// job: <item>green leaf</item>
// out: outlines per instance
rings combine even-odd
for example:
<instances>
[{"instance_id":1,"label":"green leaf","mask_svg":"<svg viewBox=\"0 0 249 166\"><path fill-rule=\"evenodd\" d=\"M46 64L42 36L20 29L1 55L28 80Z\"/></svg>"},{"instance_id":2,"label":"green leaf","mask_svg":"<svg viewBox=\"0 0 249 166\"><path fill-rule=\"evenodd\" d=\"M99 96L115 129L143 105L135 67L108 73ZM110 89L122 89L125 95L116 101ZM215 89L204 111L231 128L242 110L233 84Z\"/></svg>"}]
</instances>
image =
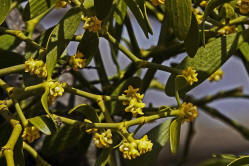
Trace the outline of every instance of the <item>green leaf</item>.
<instances>
[{"instance_id":1,"label":"green leaf","mask_svg":"<svg viewBox=\"0 0 249 166\"><path fill-rule=\"evenodd\" d=\"M4 68L16 65L22 64L24 61L24 59L22 55L12 52L4 50L1 50L0 48L0 69L3 68ZM14 59L16 60L13 60Z\"/></svg>"},{"instance_id":2,"label":"green leaf","mask_svg":"<svg viewBox=\"0 0 249 166\"><path fill-rule=\"evenodd\" d=\"M149 166L154 165L157 160L158 156L160 152L166 144L169 138L169 130L171 122L171 120L166 120L166 121L159 125L154 128L147 133L148 137L152 142L153 144L152 151L148 152L145 154L135 159L129 160L131 161L125 160L127 164L128 165L136 165Z\"/></svg>"},{"instance_id":3,"label":"green leaf","mask_svg":"<svg viewBox=\"0 0 249 166\"><path fill-rule=\"evenodd\" d=\"M108 149L103 149L96 161L95 166L106 166L107 165L109 160L110 160L110 155L112 151L112 149L110 148Z\"/></svg>"},{"instance_id":4,"label":"green leaf","mask_svg":"<svg viewBox=\"0 0 249 166\"><path fill-rule=\"evenodd\" d=\"M249 156L244 156L242 157L241 157L237 159L236 159L227 165L228 166L244 166L242 165L246 166L249 165Z\"/></svg>"},{"instance_id":5,"label":"green leaf","mask_svg":"<svg viewBox=\"0 0 249 166\"><path fill-rule=\"evenodd\" d=\"M214 9L220 5L230 1L232 0L209 0L207 6L206 5L203 18L202 27L202 36L201 38L204 45L205 45L205 32L204 34L205 26L205 22L207 18L213 10Z\"/></svg>"},{"instance_id":6,"label":"green leaf","mask_svg":"<svg viewBox=\"0 0 249 166\"><path fill-rule=\"evenodd\" d=\"M120 0L116 9L114 12L114 17L116 21L119 25L122 25L125 19L127 12L127 6L125 2L125 0Z\"/></svg>"},{"instance_id":7,"label":"green leaf","mask_svg":"<svg viewBox=\"0 0 249 166\"><path fill-rule=\"evenodd\" d=\"M43 133L46 135L51 135L52 131L55 131L55 127L53 123L50 119L46 118L47 117L36 116L36 117L28 119L31 124L33 125Z\"/></svg>"},{"instance_id":8,"label":"green leaf","mask_svg":"<svg viewBox=\"0 0 249 166\"><path fill-rule=\"evenodd\" d=\"M88 65L91 61L94 56L97 52L99 48L98 46L99 44L99 39L96 33L91 32L87 31L86 31L83 36L81 40L77 49L79 52L83 53L84 57L86 60L86 65Z\"/></svg>"},{"instance_id":9,"label":"green leaf","mask_svg":"<svg viewBox=\"0 0 249 166\"><path fill-rule=\"evenodd\" d=\"M228 161L224 159L215 158L213 159L209 159L205 161L200 163L200 164L197 165L199 166L227 166L228 162Z\"/></svg>"},{"instance_id":10,"label":"green leaf","mask_svg":"<svg viewBox=\"0 0 249 166\"><path fill-rule=\"evenodd\" d=\"M51 113L50 113L48 105L48 101L49 87L46 87L45 91L42 96L41 98L41 102L44 109L47 114L51 117Z\"/></svg>"},{"instance_id":11,"label":"green leaf","mask_svg":"<svg viewBox=\"0 0 249 166\"><path fill-rule=\"evenodd\" d=\"M132 0L125 0L125 1L127 5L128 6L135 17L138 23L142 29L144 33L147 38L149 37L148 34L148 33L153 34L150 24L149 25L147 14L145 5L145 1L143 0L136 0L138 1Z\"/></svg>"},{"instance_id":12,"label":"green leaf","mask_svg":"<svg viewBox=\"0 0 249 166\"><path fill-rule=\"evenodd\" d=\"M94 7L94 0L84 0L84 3L83 4L86 9L88 9Z\"/></svg>"},{"instance_id":13,"label":"green leaf","mask_svg":"<svg viewBox=\"0 0 249 166\"><path fill-rule=\"evenodd\" d=\"M82 131L80 129L78 125L63 125L56 133L50 136L47 136L44 141L44 144L41 150L41 152L44 156L48 156L57 154L66 150L70 149L74 147L78 147L82 148L81 150L82 152L84 148L85 150L83 151L86 151L90 142L91 135L86 134Z\"/></svg>"},{"instance_id":14,"label":"green leaf","mask_svg":"<svg viewBox=\"0 0 249 166\"><path fill-rule=\"evenodd\" d=\"M26 21L34 18L40 15L48 12L55 7L56 0L29 0L29 1L25 7L24 12L24 16L23 14L24 21Z\"/></svg>"},{"instance_id":15,"label":"green leaf","mask_svg":"<svg viewBox=\"0 0 249 166\"><path fill-rule=\"evenodd\" d=\"M185 40L189 31L191 25L192 13L192 0L168 0L164 3L166 3L166 9L168 12L170 19L171 17L172 23L176 37L177 37L181 40Z\"/></svg>"},{"instance_id":16,"label":"green leaf","mask_svg":"<svg viewBox=\"0 0 249 166\"><path fill-rule=\"evenodd\" d=\"M198 85L208 78L208 77L218 69L230 58L232 54L236 52L237 49L243 41L244 40L249 37L249 31L245 30L244 32L240 33L236 33L225 36L220 37L210 42L204 47L200 47L197 52L194 58L186 57L180 64L175 67L178 69L182 69L180 70L186 69L186 68L191 66L193 69L197 71L198 75L198 82L193 84L192 86L189 85L183 88L179 91L180 95L184 94ZM171 75L168 80L166 86L165 91L168 96L174 96L174 83L175 75Z\"/></svg>"},{"instance_id":17,"label":"green leaf","mask_svg":"<svg viewBox=\"0 0 249 166\"><path fill-rule=\"evenodd\" d=\"M188 34L184 42L184 44L186 51L188 55L188 56L193 57L194 57L200 45L200 39L199 26L195 16L194 15L193 13L192 16L191 26L189 30Z\"/></svg>"},{"instance_id":18,"label":"green leaf","mask_svg":"<svg viewBox=\"0 0 249 166\"><path fill-rule=\"evenodd\" d=\"M180 136L181 124L181 120L179 119L175 119L175 121L174 119L170 125L170 142L171 152L174 154L176 154L179 148Z\"/></svg>"},{"instance_id":19,"label":"green leaf","mask_svg":"<svg viewBox=\"0 0 249 166\"><path fill-rule=\"evenodd\" d=\"M142 84L141 79L137 77L133 77L131 78L130 78L126 80L119 84L117 88L112 92L111 96L118 96L124 93L124 90L128 89L128 86L131 85L134 87L132 88L140 88ZM118 111L124 110L125 105L124 107L122 104L122 102L118 101L111 101L109 106L111 107L110 110L111 114L117 114L115 113L122 114L126 112L124 111L120 112Z\"/></svg>"},{"instance_id":20,"label":"green leaf","mask_svg":"<svg viewBox=\"0 0 249 166\"><path fill-rule=\"evenodd\" d=\"M106 1L100 0L94 0L94 7L96 12L96 16L101 20L103 20L108 14L111 9L113 1L114 0L104 0Z\"/></svg>"},{"instance_id":21,"label":"green leaf","mask_svg":"<svg viewBox=\"0 0 249 166\"><path fill-rule=\"evenodd\" d=\"M247 42L243 42L240 46L239 48L242 54L249 63L249 43Z\"/></svg>"},{"instance_id":22,"label":"green leaf","mask_svg":"<svg viewBox=\"0 0 249 166\"><path fill-rule=\"evenodd\" d=\"M18 44L20 44L21 40L20 40L13 36L5 34L4 34L0 36L0 49L3 50L11 50L17 47Z\"/></svg>"},{"instance_id":23,"label":"green leaf","mask_svg":"<svg viewBox=\"0 0 249 166\"><path fill-rule=\"evenodd\" d=\"M11 3L11 0L0 0L0 5L1 3L0 8L0 25L3 23L9 12L10 7Z\"/></svg>"},{"instance_id":24,"label":"green leaf","mask_svg":"<svg viewBox=\"0 0 249 166\"><path fill-rule=\"evenodd\" d=\"M86 104L82 104L78 105L69 111L68 114L73 114L77 115L81 114L82 116L82 114L92 121L93 122L99 122L99 120L96 112L94 108Z\"/></svg>"},{"instance_id":25,"label":"green leaf","mask_svg":"<svg viewBox=\"0 0 249 166\"><path fill-rule=\"evenodd\" d=\"M48 53L46 57L46 61L48 74L48 80L51 79L53 70L58 59L64 51L72 38L74 35L81 21L81 12L80 8L71 8L66 14L56 27L53 30L50 36L48 43Z\"/></svg>"}]
</instances>

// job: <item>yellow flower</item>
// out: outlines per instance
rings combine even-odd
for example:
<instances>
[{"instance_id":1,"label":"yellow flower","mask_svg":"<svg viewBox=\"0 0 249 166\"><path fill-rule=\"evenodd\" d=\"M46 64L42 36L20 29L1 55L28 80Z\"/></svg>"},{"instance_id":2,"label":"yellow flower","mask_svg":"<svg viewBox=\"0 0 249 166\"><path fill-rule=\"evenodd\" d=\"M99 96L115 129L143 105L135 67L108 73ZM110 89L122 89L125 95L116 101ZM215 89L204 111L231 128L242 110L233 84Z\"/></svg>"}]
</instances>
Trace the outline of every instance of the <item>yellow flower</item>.
<instances>
[{"instance_id":1,"label":"yellow flower","mask_svg":"<svg viewBox=\"0 0 249 166\"><path fill-rule=\"evenodd\" d=\"M6 105L6 101L4 100L0 100L0 111L3 110L8 110L8 106Z\"/></svg>"},{"instance_id":2,"label":"yellow flower","mask_svg":"<svg viewBox=\"0 0 249 166\"><path fill-rule=\"evenodd\" d=\"M249 12L249 0L237 0L237 4L241 14L248 14Z\"/></svg>"},{"instance_id":3,"label":"yellow flower","mask_svg":"<svg viewBox=\"0 0 249 166\"><path fill-rule=\"evenodd\" d=\"M133 159L139 156L140 156L140 154L138 150L137 149L137 143L135 141L130 143L131 142L125 141L124 141L120 147L119 148L119 149L122 153L123 154L123 158L131 160L133 157Z\"/></svg>"},{"instance_id":4,"label":"yellow flower","mask_svg":"<svg viewBox=\"0 0 249 166\"><path fill-rule=\"evenodd\" d=\"M142 154L143 154L147 152L152 150L152 146L153 146L152 142L149 140L147 135L144 135L142 139L138 140L138 149L141 155Z\"/></svg>"},{"instance_id":5,"label":"yellow flower","mask_svg":"<svg viewBox=\"0 0 249 166\"><path fill-rule=\"evenodd\" d=\"M221 35L226 35L236 32L236 26L234 25L227 25L223 27L218 30L218 33Z\"/></svg>"},{"instance_id":6,"label":"yellow flower","mask_svg":"<svg viewBox=\"0 0 249 166\"><path fill-rule=\"evenodd\" d=\"M64 92L64 88L68 85L66 83L54 82L51 81L48 86L49 86L49 91L48 100L50 104L53 104L56 98L57 97L62 96Z\"/></svg>"},{"instance_id":7,"label":"yellow flower","mask_svg":"<svg viewBox=\"0 0 249 166\"><path fill-rule=\"evenodd\" d=\"M131 160L133 157L133 159L143 154L152 150L152 147L153 145L150 140L149 140L147 135L144 136L144 137L138 140L137 140L132 137L129 138L123 142L119 148L119 149L122 153L123 154L123 158Z\"/></svg>"},{"instance_id":8,"label":"yellow flower","mask_svg":"<svg viewBox=\"0 0 249 166\"><path fill-rule=\"evenodd\" d=\"M23 140L27 140L29 143L33 143L32 142L40 137L40 135L39 131L36 127L32 126L33 127L25 127L22 135Z\"/></svg>"},{"instance_id":9,"label":"yellow flower","mask_svg":"<svg viewBox=\"0 0 249 166\"><path fill-rule=\"evenodd\" d=\"M85 21L83 28L91 32L99 32L97 31L101 30L101 24L102 22L95 16L93 17L86 18L84 19Z\"/></svg>"},{"instance_id":10,"label":"yellow flower","mask_svg":"<svg viewBox=\"0 0 249 166\"><path fill-rule=\"evenodd\" d=\"M95 133L94 136L93 140L94 140L95 145L99 148L107 148L111 145L109 144L113 144L112 135L111 130L109 129L101 133Z\"/></svg>"},{"instance_id":11,"label":"yellow flower","mask_svg":"<svg viewBox=\"0 0 249 166\"><path fill-rule=\"evenodd\" d=\"M56 0L56 4L55 8L57 9L62 8L66 8L68 3L70 2L66 0Z\"/></svg>"},{"instance_id":12,"label":"yellow flower","mask_svg":"<svg viewBox=\"0 0 249 166\"><path fill-rule=\"evenodd\" d=\"M86 65L86 59L83 58L83 54L81 52L77 52L74 56L71 56L69 60L69 64L72 66L73 70L78 71L78 69L84 68Z\"/></svg>"},{"instance_id":13,"label":"yellow flower","mask_svg":"<svg viewBox=\"0 0 249 166\"><path fill-rule=\"evenodd\" d=\"M214 81L218 81L222 79L223 75L223 73L222 69L219 69L211 75L208 79L210 82Z\"/></svg>"},{"instance_id":14,"label":"yellow flower","mask_svg":"<svg viewBox=\"0 0 249 166\"><path fill-rule=\"evenodd\" d=\"M163 5L165 2L165 0L151 0L151 1L154 6Z\"/></svg>"},{"instance_id":15,"label":"yellow flower","mask_svg":"<svg viewBox=\"0 0 249 166\"><path fill-rule=\"evenodd\" d=\"M185 122L190 122L194 120L196 117L197 119L198 114L197 107L192 104L193 103L188 103L184 102L180 107L181 112L183 115L183 121L181 122L187 121Z\"/></svg>"},{"instance_id":16,"label":"yellow flower","mask_svg":"<svg viewBox=\"0 0 249 166\"><path fill-rule=\"evenodd\" d=\"M145 95L137 93L139 90L138 88L134 89L130 84L128 88L128 89L124 91L127 94L123 94L121 95L128 98L128 100L127 101L123 101L123 105L128 105L125 109L126 112L130 112L134 115L132 116L135 117L137 116L137 114L141 115L145 114L142 111L142 107L143 109L146 105L146 104L142 102L143 96Z\"/></svg>"},{"instance_id":17,"label":"yellow flower","mask_svg":"<svg viewBox=\"0 0 249 166\"><path fill-rule=\"evenodd\" d=\"M191 85L193 85L194 82L198 82L197 76L198 74L196 72L192 67L188 67L188 68L182 71L182 74L185 78L187 82Z\"/></svg>"},{"instance_id":18,"label":"yellow flower","mask_svg":"<svg viewBox=\"0 0 249 166\"><path fill-rule=\"evenodd\" d=\"M96 128L92 128L84 130L87 131L85 132L89 134L90 133L95 133L99 130ZM84 119L84 122L87 123L91 124L93 122L88 119Z\"/></svg>"},{"instance_id":19,"label":"yellow flower","mask_svg":"<svg viewBox=\"0 0 249 166\"><path fill-rule=\"evenodd\" d=\"M206 0L204 0L200 2L200 6L202 7L206 7L208 3Z\"/></svg>"},{"instance_id":20,"label":"yellow flower","mask_svg":"<svg viewBox=\"0 0 249 166\"><path fill-rule=\"evenodd\" d=\"M46 64L43 64L45 63L41 60L35 60L31 57L29 60L25 61L25 72L30 72L30 74L34 74L38 76L39 77L47 78L45 77L47 77L47 73Z\"/></svg>"},{"instance_id":21,"label":"yellow flower","mask_svg":"<svg viewBox=\"0 0 249 166\"><path fill-rule=\"evenodd\" d=\"M198 24L202 24L201 23L203 19L204 14L198 9L194 8L193 7L193 12L195 16L198 23Z\"/></svg>"}]
</instances>

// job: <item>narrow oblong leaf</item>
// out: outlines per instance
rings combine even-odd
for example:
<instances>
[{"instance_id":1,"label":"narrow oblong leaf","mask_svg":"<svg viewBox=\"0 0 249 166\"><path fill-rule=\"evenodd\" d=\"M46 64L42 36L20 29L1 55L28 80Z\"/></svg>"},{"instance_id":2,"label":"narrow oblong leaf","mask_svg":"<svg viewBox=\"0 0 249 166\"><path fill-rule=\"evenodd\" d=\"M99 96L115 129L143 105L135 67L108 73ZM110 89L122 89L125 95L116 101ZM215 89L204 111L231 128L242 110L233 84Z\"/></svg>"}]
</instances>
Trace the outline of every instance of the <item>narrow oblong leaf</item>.
<instances>
[{"instance_id":1,"label":"narrow oblong leaf","mask_svg":"<svg viewBox=\"0 0 249 166\"><path fill-rule=\"evenodd\" d=\"M166 3L166 9L168 12L170 19L171 17L172 23L176 37L177 37L181 40L183 40L186 38L189 31L191 25L192 13L192 0L167 0Z\"/></svg>"},{"instance_id":2,"label":"narrow oblong leaf","mask_svg":"<svg viewBox=\"0 0 249 166\"><path fill-rule=\"evenodd\" d=\"M180 136L181 124L181 120L179 119L175 119L175 121L174 119L170 125L170 142L171 152L174 154L176 154L179 148Z\"/></svg>"},{"instance_id":3,"label":"narrow oblong leaf","mask_svg":"<svg viewBox=\"0 0 249 166\"><path fill-rule=\"evenodd\" d=\"M114 12L114 17L116 21L119 25L122 25L125 19L125 17L127 13L127 6L125 2L125 0L120 0L117 6L117 7Z\"/></svg>"},{"instance_id":4,"label":"narrow oblong leaf","mask_svg":"<svg viewBox=\"0 0 249 166\"><path fill-rule=\"evenodd\" d=\"M239 46L240 51L247 61L249 62L249 43L247 42L243 42L240 46L240 48Z\"/></svg>"},{"instance_id":5,"label":"narrow oblong leaf","mask_svg":"<svg viewBox=\"0 0 249 166\"><path fill-rule=\"evenodd\" d=\"M86 31L83 36L78 46L77 51L83 53L84 57L86 60L86 65L88 65L91 61L94 56L97 52L99 48L98 46L99 44L99 39L96 33L91 32L87 31Z\"/></svg>"},{"instance_id":6,"label":"narrow oblong leaf","mask_svg":"<svg viewBox=\"0 0 249 166\"><path fill-rule=\"evenodd\" d=\"M106 1L100 0L94 0L94 7L96 12L96 16L101 20L103 20L108 14L111 9L113 1L114 0L104 0Z\"/></svg>"},{"instance_id":7,"label":"narrow oblong leaf","mask_svg":"<svg viewBox=\"0 0 249 166\"><path fill-rule=\"evenodd\" d=\"M188 67L192 67L198 74L197 79L198 77L198 82L193 84L192 86L188 85L183 88L179 91L180 95L186 93L201 83L205 80L213 73L224 64L239 47L241 43L249 38L249 31L245 29L245 31L224 36L218 38L210 42L204 47L200 47L197 52L194 58L186 57L180 64L176 66L177 69L181 69L182 70L187 68ZM168 80L166 86L165 91L168 96L174 96L175 77L177 77L175 75L171 75Z\"/></svg>"},{"instance_id":8,"label":"narrow oblong leaf","mask_svg":"<svg viewBox=\"0 0 249 166\"><path fill-rule=\"evenodd\" d=\"M148 137L151 141L153 144L152 150L141 156L135 159L130 160L128 161L126 160L127 165L137 165L148 166L155 165L155 163L157 160L159 154L168 141L169 137L170 123L171 125L172 120L170 119L171 120L167 120L154 128L147 133Z\"/></svg>"},{"instance_id":9,"label":"narrow oblong leaf","mask_svg":"<svg viewBox=\"0 0 249 166\"><path fill-rule=\"evenodd\" d=\"M245 156L241 157L237 159L236 159L227 165L228 166L239 166L248 165L249 163L249 156Z\"/></svg>"},{"instance_id":10,"label":"narrow oblong leaf","mask_svg":"<svg viewBox=\"0 0 249 166\"><path fill-rule=\"evenodd\" d=\"M135 17L138 23L142 29L146 37L148 38L148 33L152 34L152 30L150 25L148 21L146 9L147 8L143 5L145 5L145 1L143 0L136 0L138 1L132 0L125 0L125 1L127 5L130 9Z\"/></svg>"},{"instance_id":11,"label":"narrow oblong leaf","mask_svg":"<svg viewBox=\"0 0 249 166\"><path fill-rule=\"evenodd\" d=\"M32 19L36 17L49 11L53 8L55 7L56 0L29 0L27 4L24 9L24 17L23 15L24 21L26 21Z\"/></svg>"},{"instance_id":12,"label":"narrow oblong leaf","mask_svg":"<svg viewBox=\"0 0 249 166\"><path fill-rule=\"evenodd\" d=\"M46 57L47 70L48 74L48 79L51 79L53 70L58 59L64 51L72 38L74 35L81 21L81 12L80 8L71 8L66 14L56 27L55 27L50 35L48 43L48 53Z\"/></svg>"},{"instance_id":13,"label":"narrow oblong leaf","mask_svg":"<svg viewBox=\"0 0 249 166\"><path fill-rule=\"evenodd\" d=\"M77 115L78 114L82 114L88 118L93 122L99 122L99 120L96 112L94 108L86 104L81 104L79 105L78 105L69 111L68 114L73 114Z\"/></svg>"},{"instance_id":14,"label":"narrow oblong leaf","mask_svg":"<svg viewBox=\"0 0 249 166\"><path fill-rule=\"evenodd\" d=\"M1 3L0 8L0 25L3 23L7 15L8 15L11 3L11 0L0 0L0 5Z\"/></svg>"},{"instance_id":15,"label":"narrow oblong leaf","mask_svg":"<svg viewBox=\"0 0 249 166\"><path fill-rule=\"evenodd\" d=\"M42 96L41 98L41 102L44 109L46 113L50 116L51 116L48 105L48 99L49 89L48 86L45 90L45 91Z\"/></svg>"},{"instance_id":16,"label":"narrow oblong leaf","mask_svg":"<svg viewBox=\"0 0 249 166\"><path fill-rule=\"evenodd\" d=\"M38 116L28 119L31 124L33 125L43 133L46 135L51 135L52 132L50 128L51 128L51 124L53 124L53 122L49 122L49 119L45 117Z\"/></svg>"},{"instance_id":17,"label":"narrow oblong leaf","mask_svg":"<svg viewBox=\"0 0 249 166\"><path fill-rule=\"evenodd\" d=\"M205 27L205 22L207 18L213 10L214 9L220 5L230 1L232 0L209 0L207 6L205 8L204 14L202 22L202 35L201 40L202 38L202 42L205 46L205 35L204 31Z\"/></svg>"},{"instance_id":18,"label":"narrow oblong leaf","mask_svg":"<svg viewBox=\"0 0 249 166\"><path fill-rule=\"evenodd\" d=\"M189 30L188 34L184 42L184 44L186 51L188 55L188 56L193 57L194 57L200 45L200 38L199 27L198 23L194 14L192 14L192 17L191 26Z\"/></svg>"},{"instance_id":19,"label":"narrow oblong leaf","mask_svg":"<svg viewBox=\"0 0 249 166\"><path fill-rule=\"evenodd\" d=\"M109 160L110 160L110 154L112 151L112 149L110 148L108 149L104 149L100 154L96 161L94 166L106 166L107 165Z\"/></svg>"}]
</instances>

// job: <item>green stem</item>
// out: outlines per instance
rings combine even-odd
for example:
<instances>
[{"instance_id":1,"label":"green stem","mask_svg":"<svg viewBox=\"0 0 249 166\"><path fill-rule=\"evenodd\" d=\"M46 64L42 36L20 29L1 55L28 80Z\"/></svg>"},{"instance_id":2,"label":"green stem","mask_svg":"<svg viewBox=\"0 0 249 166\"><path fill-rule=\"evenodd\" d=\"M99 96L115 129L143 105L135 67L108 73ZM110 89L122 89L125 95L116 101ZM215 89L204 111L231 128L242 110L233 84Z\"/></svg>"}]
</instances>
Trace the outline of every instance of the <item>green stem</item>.
<instances>
[{"instance_id":1,"label":"green stem","mask_svg":"<svg viewBox=\"0 0 249 166\"><path fill-rule=\"evenodd\" d=\"M7 166L15 166L13 152L15 145L22 131L22 127L18 121L14 120L13 121L12 123L13 127L14 127L10 137L7 143L4 147L2 147L3 152L6 159Z\"/></svg>"},{"instance_id":2,"label":"green stem","mask_svg":"<svg viewBox=\"0 0 249 166\"><path fill-rule=\"evenodd\" d=\"M162 65L155 63L153 63L140 59L127 49L114 38L110 33L106 33L105 38L110 41L110 42L118 47L127 57L131 60L140 68L150 68L164 71L176 74L180 74L181 72L181 70L172 68L167 66Z\"/></svg>"},{"instance_id":3,"label":"green stem","mask_svg":"<svg viewBox=\"0 0 249 166\"><path fill-rule=\"evenodd\" d=\"M224 115L214 108L209 107L205 105L197 105L205 111L203 112L205 112L212 116L221 120L225 123L233 128L239 132L245 139L249 140L249 129L243 126L239 123L237 121L233 120L228 117Z\"/></svg>"},{"instance_id":4,"label":"green stem","mask_svg":"<svg viewBox=\"0 0 249 166\"><path fill-rule=\"evenodd\" d=\"M103 97L102 97L98 99L98 104L101 110L102 111L107 122L113 122L113 121L109 112L106 108L105 103Z\"/></svg>"},{"instance_id":5,"label":"green stem","mask_svg":"<svg viewBox=\"0 0 249 166\"><path fill-rule=\"evenodd\" d=\"M23 113L23 112L18 101L15 99L13 99L15 104L16 111L24 127L26 127L28 125L28 121Z\"/></svg>"},{"instance_id":6,"label":"green stem","mask_svg":"<svg viewBox=\"0 0 249 166\"><path fill-rule=\"evenodd\" d=\"M38 165L48 166L52 166L44 160L37 152L37 151L25 142L23 142L23 149L25 150L32 155L32 157L36 160Z\"/></svg>"},{"instance_id":7,"label":"green stem","mask_svg":"<svg viewBox=\"0 0 249 166\"><path fill-rule=\"evenodd\" d=\"M176 74L180 74L181 72L181 70L174 68L170 67L155 63L152 63L147 61L141 60L142 61L138 61L137 63L139 67L145 68L149 68L153 69L160 70L171 73Z\"/></svg>"},{"instance_id":8,"label":"green stem","mask_svg":"<svg viewBox=\"0 0 249 166\"><path fill-rule=\"evenodd\" d=\"M16 37L26 42L35 48L41 51L39 52L42 53L46 51L45 48L44 48L30 38L26 36L25 35L22 31L18 30L10 30L3 27L0 27L0 32L3 33L11 35Z\"/></svg>"},{"instance_id":9,"label":"green stem","mask_svg":"<svg viewBox=\"0 0 249 166\"><path fill-rule=\"evenodd\" d=\"M127 49L121 44L118 42L117 41L111 34L107 32L105 36L106 39L110 41L113 45L117 46L128 58L134 62L137 62L141 60L137 57Z\"/></svg>"},{"instance_id":10,"label":"green stem","mask_svg":"<svg viewBox=\"0 0 249 166\"><path fill-rule=\"evenodd\" d=\"M13 73L17 73L23 71L25 68L25 64L21 64L19 65L13 66L1 69L0 70L0 77L6 75Z\"/></svg>"}]
</instances>

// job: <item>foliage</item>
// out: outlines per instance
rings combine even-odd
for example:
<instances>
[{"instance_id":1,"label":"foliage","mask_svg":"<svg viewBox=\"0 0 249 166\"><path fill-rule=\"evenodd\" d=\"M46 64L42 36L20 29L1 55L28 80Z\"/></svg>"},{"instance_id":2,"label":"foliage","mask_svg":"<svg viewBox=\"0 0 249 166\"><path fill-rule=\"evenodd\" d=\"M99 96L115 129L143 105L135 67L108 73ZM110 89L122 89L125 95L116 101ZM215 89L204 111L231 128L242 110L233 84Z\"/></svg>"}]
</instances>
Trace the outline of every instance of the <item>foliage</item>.
<instances>
[{"instance_id":1,"label":"foliage","mask_svg":"<svg viewBox=\"0 0 249 166\"><path fill-rule=\"evenodd\" d=\"M1 117L0 122L0 165L12 166L16 165L21 166L34 162L38 165L89 165L87 158L92 150L97 147L97 153L91 156L96 159L95 166L138 165L150 166L156 163L160 152L169 140L172 155L179 154L181 130L182 123L190 123L188 135L178 165L184 165L187 160L191 140L194 135L193 128L200 109L230 126L242 135L245 139L249 140L249 129L221 113L207 104L215 100L230 97L237 97L244 98L248 97L239 88L198 99L186 93L206 80L213 81L219 81L223 76L223 72L220 68L230 57L235 56L242 59L248 72L249 54L249 31L248 27L249 5L249 0L115 0L0 0L0 113ZM150 22L151 18L155 20L161 25L160 37L157 45L147 49L140 48L132 21L136 22L143 35L149 40L154 33ZM200 166L218 166L222 165L237 166L249 164L249 156L221 155L201 163ZM174 97L177 105L163 105L157 108L143 101L144 94L153 87L169 96ZM116 73L112 76L108 76L103 60L106 52L99 48L100 39L108 41L113 64L107 67L116 69ZM54 11L60 12L64 11L65 15L51 28L42 30L38 27L44 18L49 18ZM26 26L21 29L17 29L8 22L8 16L13 10L18 11ZM144 125L165 118L166 120L143 135L137 134ZM168 66L161 64L171 58L183 53L187 55L179 64ZM157 69L171 74L165 85L155 79L155 75ZM98 77L97 81L84 76L82 71L96 70ZM20 76L24 79L18 84L9 81L7 77L14 74ZM121 69L122 62L117 57L126 56L130 61L124 70ZM74 55L69 55L68 50L70 43L78 44ZM68 84L67 81L59 81L66 74L72 75L72 83ZM75 105L76 100L75 96L85 97L85 102ZM69 94L68 102L59 98L65 93ZM123 33L126 27L128 39L124 38ZM144 71L146 75L141 75L141 69L149 69ZM130 126L135 127L135 131L131 132ZM92 147L91 142L97 146ZM79 30L84 32L79 35Z\"/></svg>"}]
</instances>

